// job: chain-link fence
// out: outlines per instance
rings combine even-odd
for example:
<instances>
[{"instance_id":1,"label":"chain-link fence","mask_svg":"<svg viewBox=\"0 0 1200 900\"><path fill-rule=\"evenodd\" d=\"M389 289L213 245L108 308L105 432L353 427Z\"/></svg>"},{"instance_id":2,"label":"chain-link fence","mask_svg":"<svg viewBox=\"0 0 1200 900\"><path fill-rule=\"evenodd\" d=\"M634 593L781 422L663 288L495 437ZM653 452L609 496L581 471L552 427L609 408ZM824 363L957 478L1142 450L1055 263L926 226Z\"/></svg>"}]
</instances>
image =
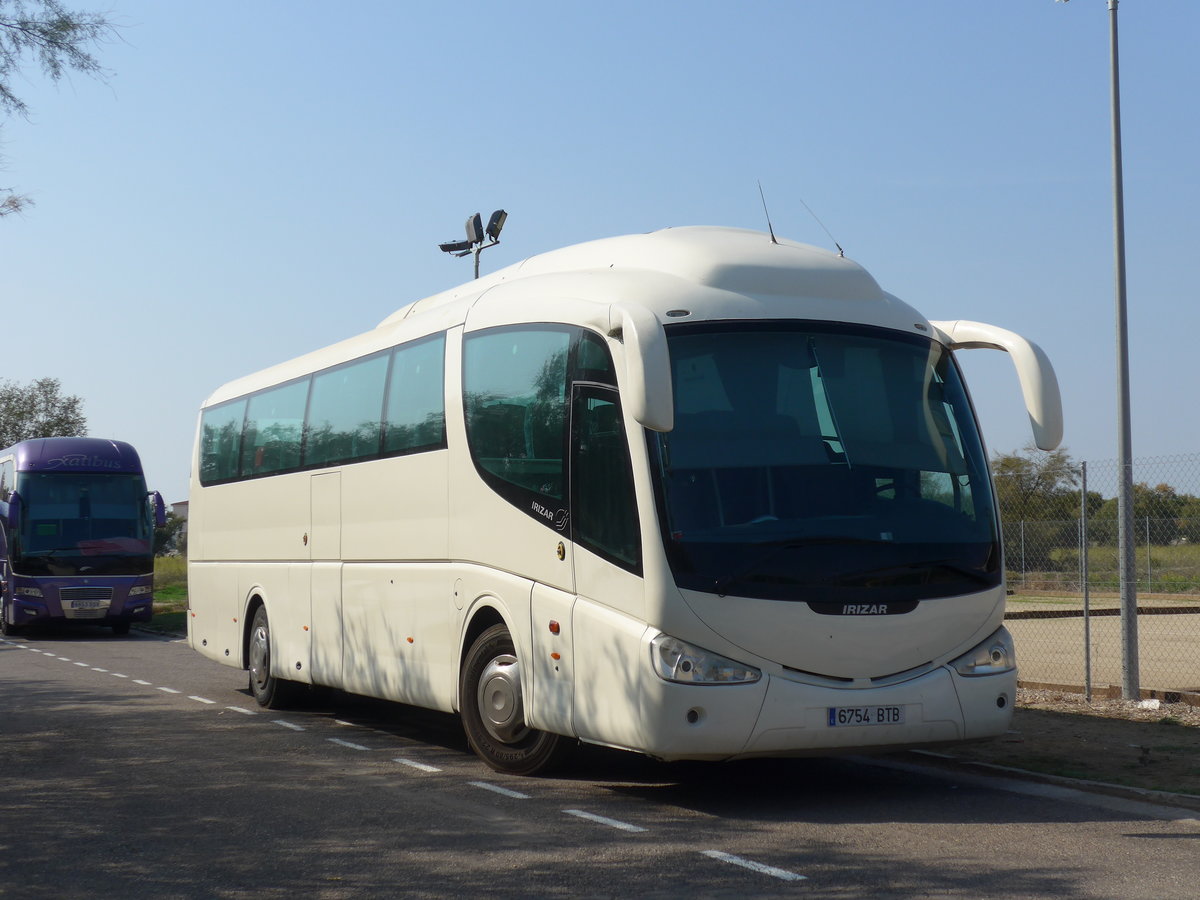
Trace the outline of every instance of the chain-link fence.
<instances>
[{"instance_id":1,"label":"chain-link fence","mask_svg":"<svg viewBox=\"0 0 1200 900\"><path fill-rule=\"evenodd\" d=\"M1003 536L1009 595L1005 622L1015 638L1022 683L1085 686L1100 690L1123 684L1123 634L1121 626L1117 496L1121 469L1116 461L1077 463L1060 453L995 461L996 486L1002 510ZM1138 682L1145 692L1200 692L1200 454L1134 461L1133 507L1136 568Z\"/></svg>"}]
</instances>

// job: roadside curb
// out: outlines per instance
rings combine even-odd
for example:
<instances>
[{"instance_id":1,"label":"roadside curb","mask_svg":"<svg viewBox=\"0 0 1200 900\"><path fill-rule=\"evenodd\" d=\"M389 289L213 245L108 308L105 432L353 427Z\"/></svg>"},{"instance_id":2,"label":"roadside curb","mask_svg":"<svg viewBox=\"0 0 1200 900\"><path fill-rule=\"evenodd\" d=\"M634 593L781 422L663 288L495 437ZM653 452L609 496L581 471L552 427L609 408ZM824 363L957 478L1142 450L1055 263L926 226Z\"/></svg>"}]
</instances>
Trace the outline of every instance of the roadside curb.
<instances>
[{"instance_id":1,"label":"roadside curb","mask_svg":"<svg viewBox=\"0 0 1200 900\"><path fill-rule=\"evenodd\" d=\"M1162 791L1034 772L1014 767L966 759L948 754L925 750L909 750L905 754L919 757L943 768L965 771L979 771L1017 778L1021 780L1070 788L1087 793L1098 793L1134 801L1169 807L1185 812L1200 813L1200 796Z\"/></svg>"}]
</instances>

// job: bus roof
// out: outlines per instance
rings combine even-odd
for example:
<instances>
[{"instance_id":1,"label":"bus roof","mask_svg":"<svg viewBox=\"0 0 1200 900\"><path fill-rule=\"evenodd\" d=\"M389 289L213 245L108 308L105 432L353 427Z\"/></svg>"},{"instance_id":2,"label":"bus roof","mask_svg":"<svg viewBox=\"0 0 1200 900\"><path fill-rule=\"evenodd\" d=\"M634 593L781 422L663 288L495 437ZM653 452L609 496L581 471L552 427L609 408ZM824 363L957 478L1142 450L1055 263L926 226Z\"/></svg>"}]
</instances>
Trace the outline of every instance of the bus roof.
<instances>
[{"instance_id":1,"label":"bus roof","mask_svg":"<svg viewBox=\"0 0 1200 900\"><path fill-rule=\"evenodd\" d=\"M751 230L712 226L687 226L591 241L536 255L491 274L401 307L374 329L231 381L218 388L202 405L208 407L430 333L463 324L472 316L476 324L530 321L529 315L571 316L557 300L571 298L604 310L616 302L643 307L662 324L677 322L682 305L690 322L725 319L808 319L860 323L932 334L924 316L883 289L860 264L827 250ZM587 323L609 322L606 314Z\"/></svg>"},{"instance_id":2,"label":"bus roof","mask_svg":"<svg viewBox=\"0 0 1200 900\"><path fill-rule=\"evenodd\" d=\"M128 443L105 439L82 437L55 437L26 440L1 451L0 456L14 455L18 472L54 472L93 473L142 472L140 459L135 449Z\"/></svg>"},{"instance_id":3,"label":"bus roof","mask_svg":"<svg viewBox=\"0 0 1200 900\"><path fill-rule=\"evenodd\" d=\"M887 297L873 277L858 263L824 249L751 230L713 226L685 226L591 241L536 255L479 279L403 307L381 322L383 326L510 281L554 274L597 272L641 272L672 276L688 284L752 296L772 295L825 300L882 300Z\"/></svg>"}]
</instances>

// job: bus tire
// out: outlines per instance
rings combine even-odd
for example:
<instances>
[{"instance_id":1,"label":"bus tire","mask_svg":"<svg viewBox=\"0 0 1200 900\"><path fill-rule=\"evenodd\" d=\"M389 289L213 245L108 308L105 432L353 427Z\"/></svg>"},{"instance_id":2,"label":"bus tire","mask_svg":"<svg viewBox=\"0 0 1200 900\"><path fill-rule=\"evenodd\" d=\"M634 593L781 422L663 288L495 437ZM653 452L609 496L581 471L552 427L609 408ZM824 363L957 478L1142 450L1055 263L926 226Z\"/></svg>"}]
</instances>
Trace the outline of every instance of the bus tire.
<instances>
[{"instance_id":1,"label":"bus tire","mask_svg":"<svg viewBox=\"0 0 1200 900\"><path fill-rule=\"evenodd\" d=\"M248 650L249 689L259 705L265 708L275 709L284 707L292 694L292 683L271 674L271 660L272 656L269 620L265 607L261 606L256 611L252 622Z\"/></svg>"},{"instance_id":2,"label":"bus tire","mask_svg":"<svg viewBox=\"0 0 1200 900\"><path fill-rule=\"evenodd\" d=\"M462 668L460 687L460 711L465 732L472 750L494 771L516 775L532 775L547 770L560 760L567 747L566 741L557 735L532 729L525 722L519 663L515 654L515 645L506 626L497 624L484 631L473 644L467 654Z\"/></svg>"},{"instance_id":3,"label":"bus tire","mask_svg":"<svg viewBox=\"0 0 1200 900\"><path fill-rule=\"evenodd\" d=\"M8 636L17 634L20 630L18 626L9 623L8 619L9 615L9 602L0 594L0 635Z\"/></svg>"}]
</instances>

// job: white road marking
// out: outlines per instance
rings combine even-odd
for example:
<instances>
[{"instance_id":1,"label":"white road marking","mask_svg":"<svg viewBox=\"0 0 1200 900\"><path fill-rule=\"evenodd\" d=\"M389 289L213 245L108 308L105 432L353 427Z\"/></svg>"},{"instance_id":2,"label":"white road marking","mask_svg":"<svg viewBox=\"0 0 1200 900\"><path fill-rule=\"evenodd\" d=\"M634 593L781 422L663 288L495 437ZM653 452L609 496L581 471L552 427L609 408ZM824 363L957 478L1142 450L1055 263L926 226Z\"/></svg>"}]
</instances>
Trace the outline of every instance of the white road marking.
<instances>
[{"instance_id":1,"label":"white road marking","mask_svg":"<svg viewBox=\"0 0 1200 900\"><path fill-rule=\"evenodd\" d=\"M513 790L485 782L479 781L470 781L469 784L508 797L516 799L530 799L529 795Z\"/></svg>"},{"instance_id":2,"label":"white road marking","mask_svg":"<svg viewBox=\"0 0 1200 900\"><path fill-rule=\"evenodd\" d=\"M202 697L194 695L189 695L188 698L197 702L208 705L211 705L215 703L215 701Z\"/></svg>"},{"instance_id":3,"label":"white road marking","mask_svg":"<svg viewBox=\"0 0 1200 900\"><path fill-rule=\"evenodd\" d=\"M287 721L282 719L273 720L273 724L277 724L295 731L302 731L306 730L304 727Z\"/></svg>"},{"instance_id":4,"label":"white road marking","mask_svg":"<svg viewBox=\"0 0 1200 900\"><path fill-rule=\"evenodd\" d=\"M107 673L108 671L107 669L96 667L92 667L92 670L98 672L103 673Z\"/></svg>"},{"instance_id":5,"label":"white road marking","mask_svg":"<svg viewBox=\"0 0 1200 900\"><path fill-rule=\"evenodd\" d=\"M327 738L328 741L348 748L360 751L369 751L369 748L362 745L336 738Z\"/></svg>"},{"instance_id":6,"label":"white road marking","mask_svg":"<svg viewBox=\"0 0 1200 900\"><path fill-rule=\"evenodd\" d=\"M630 832L645 832L649 829L590 813L582 810L572 809L565 809L563 812L577 817L610 827Z\"/></svg>"},{"instance_id":7,"label":"white road marking","mask_svg":"<svg viewBox=\"0 0 1200 900\"><path fill-rule=\"evenodd\" d=\"M115 677L125 679L129 678L129 676L124 674L112 672L113 673L109 673Z\"/></svg>"},{"instance_id":8,"label":"white road marking","mask_svg":"<svg viewBox=\"0 0 1200 900\"><path fill-rule=\"evenodd\" d=\"M82 667L89 667L89 664L85 662L80 662L76 661L78 662L74 662L74 665Z\"/></svg>"},{"instance_id":9,"label":"white road marking","mask_svg":"<svg viewBox=\"0 0 1200 900\"><path fill-rule=\"evenodd\" d=\"M231 711L237 712L247 716L253 716L258 714L255 711L239 707L228 706L224 709Z\"/></svg>"},{"instance_id":10,"label":"white road marking","mask_svg":"<svg viewBox=\"0 0 1200 900\"><path fill-rule=\"evenodd\" d=\"M180 694L181 691L172 688L161 686L160 685L157 689L163 692L171 694Z\"/></svg>"},{"instance_id":11,"label":"white road marking","mask_svg":"<svg viewBox=\"0 0 1200 900\"><path fill-rule=\"evenodd\" d=\"M800 875L780 868L770 866L720 851L714 850L701 851L703 855L720 861L729 863L766 875L782 880L789 881L807 880L807 876Z\"/></svg>"},{"instance_id":12,"label":"white road marking","mask_svg":"<svg viewBox=\"0 0 1200 900\"><path fill-rule=\"evenodd\" d=\"M133 679L134 683L145 686L149 686L151 683L147 681L139 679Z\"/></svg>"},{"instance_id":13,"label":"white road marking","mask_svg":"<svg viewBox=\"0 0 1200 900\"><path fill-rule=\"evenodd\" d=\"M395 758L393 761L418 770L429 773L440 772L440 768L413 760L402 758Z\"/></svg>"}]
</instances>

